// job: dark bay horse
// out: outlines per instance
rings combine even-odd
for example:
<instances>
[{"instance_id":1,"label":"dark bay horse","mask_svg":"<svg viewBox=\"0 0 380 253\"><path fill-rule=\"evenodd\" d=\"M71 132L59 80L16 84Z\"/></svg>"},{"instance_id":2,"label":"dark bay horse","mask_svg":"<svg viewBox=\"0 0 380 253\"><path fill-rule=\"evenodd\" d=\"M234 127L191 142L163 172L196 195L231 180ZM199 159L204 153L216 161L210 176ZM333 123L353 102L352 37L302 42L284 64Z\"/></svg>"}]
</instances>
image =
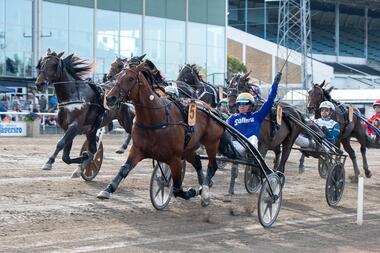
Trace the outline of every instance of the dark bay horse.
<instances>
[{"instance_id":1,"label":"dark bay horse","mask_svg":"<svg viewBox=\"0 0 380 253\"><path fill-rule=\"evenodd\" d=\"M64 148L62 159L66 164L77 163L82 164L82 168L87 167L86 162L90 161L97 150L96 143L96 135L97 129L110 123L116 117L127 132L131 132L132 120L134 116L133 108L126 106L116 108L112 110L106 110L103 106L103 101L96 86L91 81L82 79L84 75L92 71L93 65L72 54L62 59L63 52L58 54L49 50L44 58L40 59L37 67L38 73L35 83L39 91L44 91L50 83L54 85L59 104L58 117L57 121L59 125L65 132L63 137L57 144L55 151L49 158L42 168L45 170L50 170L59 152ZM79 134L85 134L89 145L89 150L79 157L71 160L70 153L74 137Z\"/></svg>"},{"instance_id":2,"label":"dark bay horse","mask_svg":"<svg viewBox=\"0 0 380 253\"><path fill-rule=\"evenodd\" d=\"M338 122L340 125L341 130L340 141L343 146L345 150L349 155L352 161L355 175L350 179L354 182L357 182L358 176L360 173L357 162L355 152L351 146L350 141L351 137L355 137L360 144L360 150L362 155L363 163L363 168L365 172L366 177L369 178L373 175L372 174L368 167L368 164L366 156L366 131L364 126L360 120L354 115L352 122L349 121L348 109L343 105L336 101L332 99L330 94L332 87L329 89L324 89L325 81L320 84L314 84L309 91L309 95L308 100L309 100L308 107L309 111L313 111L315 114L315 118L320 118L320 114L319 107L320 103L327 100L333 103L335 107L335 111L332 116L332 119Z\"/></svg>"},{"instance_id":3,"label":"dark bay horse","mask_svg":"<svg viewBox=\"0 0 380 253\"><path fill-rule=\"evenodd\" d=\"M224 132L224 128L215 121L210 119L209 115L198 109L196 111L196 122L194 128L190 130L178 106L171 100L165 97L159 97L153 88L154 84L152 72L147 71L146 61L136 67L130 66L123 69L117 76L115 85L107 95L107 101L110 107L121 101L132 101L135 106L136 112L136 116L132 132L133 143L126 162L120 169L118 173L104 191L102 191L97 195L100 199L109 198L111 193L115 192L121 182L137 164L137 163L146 158L151 158L165 163L169 165L173 179L173 190L174 196L188 199L197 195L197 191L193 189L183 192L181 176L182 159L186 159L196 168L199 182L202 186L201 194L202 198L202 205L208 205L210 197L209 192L209 186L217 168L216 159L216 154L218 150L220 140ZM205 146L209 160L207 174L206 178L203 179L202 166L196 155L195 150L199 147L199 143Z\"/></svg>"},{"instance_id":4,"label":"dark bay horse","mask_svg":"<svg viewBox=\"0 0 380 253\"><path fill-rule=\"evenodd\" d=\"M286 103L280 102L278 103L283 109L283 118L282 123L276 130L275 122L273 122L273 114L275 117L275 112L271 112L272 115L267 116L263 122L261 127L258 145L258 148L261 154L265 157L268 150L273 150L275 154L274 168L283 172L285 171L285 165L295 141L302 129L298 124L286 117L286 115L291 115L304 122L304 118L302 114L290 105ZM250 93L259 100L262 100L257 90L257 85L251 84L249 82L249 72L243 75L237 74L232 76L232 77L228 82L227 90L228 96L229 108L232 110L231 113L237 113L236 99L238 95L243 92L247 92Z\"/></svg>"},{"instance_id":5,"label":"dark bay horse","mask_svg":"<svg viewBox=\"0 0 380 253\"><path fill-rule=\"evenodd\" d=\"M191 64L184 64L180 70L177 79L177 81L183 82L191 86L194 90L196 94L196 98L197 98L205 102L215 108L219 101L219 94L214 86L204 81L201 77L196 65L195 64L189 65Z\"/></svg>"}]
</instances>

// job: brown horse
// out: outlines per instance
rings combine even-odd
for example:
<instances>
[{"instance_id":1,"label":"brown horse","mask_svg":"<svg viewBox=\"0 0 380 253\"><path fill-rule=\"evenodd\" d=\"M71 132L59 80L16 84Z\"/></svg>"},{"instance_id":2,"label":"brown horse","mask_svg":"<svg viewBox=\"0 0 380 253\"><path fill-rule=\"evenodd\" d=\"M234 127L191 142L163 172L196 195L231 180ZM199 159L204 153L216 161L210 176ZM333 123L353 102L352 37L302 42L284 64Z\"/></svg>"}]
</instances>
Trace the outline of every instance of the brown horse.
<instances>
[{"instance_id":1,"label":"brown horse","mask_svg":"<svg viewBox=\"0 0 380 253\"><path fill-rule=\"evenodd\" d=\"M65 132L63 137L57 144L55 151L41 169L47 170L51 169L56 157L61 150L64 149L62 159L66 164L77 163L83 163L82 168L86 167L84 161L89 162L97 151L96 142L96 135L97 129L110 123L113 119L117 118L126 131L130 133L134 114L133 108L127 105L116 107L112 110L105 110L98 88L89 80L84 80L82 76L88 73L93 69L93 64L88 64L77 56L72 54L62 59L63 52L58 54L49 50L45 57L41 58L37 67L38 71L38 75L35 83L39 91L45 91L49 84L54 85L56 94L59 102L58 119L57 121L59 125ZM80 157L72 159L70 157L70 152L73 140L77 134L85 134L89 145L89 150Z\"/></svg>"},{"instance_id":2,"label":"brown horse","mask_svg":"<svg viewBox=\"0 0 380 253\"><path fill-rule=\"evenodd\" d=\"M185 199L191 198L197 195L197 191L193 189L186 191L182 190L181 170L182 164L182 159L189 161L197 170L199 182L202 186L201 194L202 198L202 205L209 205L209 186L217 168L216 157L220 140L225 130L215 121L210 119L210 116L197 108L195 125L192 129L187 125L179 107L172 101L165 97L159 97L155 92L153 88L153 77L151 72L146 69L146 61L136 67L128 67L124 69L117 76L115 85L107 95L107 101L110 107L121 101L132 101L136 109L136 116L132 132L133 143L127 160L107 188L99 193L98 198L109 198L111 193L115 192L119 185L122 179L126 178L129 173L136 165L140 161L146 158L151 158L169 164L173 179L173 190L174 196L178 196ZM209 160L207 174L204 180L200 160L195 151L199 146L199 144L203 144L206 148Z\"/></svg>"},{"instance_id":3,"label":"brown horse","mask_svg":"<svg viewBox=\"0 0 380 253\"><path fill-rule=\"evenodd\" d=\"M291 114L298 119L304 121L302 114L290 105L282 102L278 103L283 109L283 123L276 129L275 122L273 122L273 117L276 113L272 111L262 124L259 137L258 148L261 154L265 157L268 150L273 150L275 154L274 167L282 172L285 172L285 165L291 151L293 145L297 137L302 130L300 126L285 116ZM260 101L264 101L261 98L256 85L249 83L249 72L244 75L233 75L231 79L228 82L227 91L228 95L229 107L232 110L231 113L237 113L236 100L238 94L245 92L249 92ZM259 102L255 104L261 104Z\"/></svg>"},{"instance_id":4,"label":"brown horse","mask_svg":"<svg viewBox=\"0 0 380 253\"><path fill-rule=\"evenodd\" d=\"M350 141L351 137L355 137L360 144L360 150L362 155L363 163L363 168L365 172L366 177L369 178L373 175L372 174L368 167L368 164L366 156L366 131L364 126L358 118L354 115L352 122L349 121L348 109L343 105L332 99L330 94L332 87L329 89L324 89L325 83L323 81L320 85L314 84L309 91L309 100L308 107L309 111L313 111L315 114L315 118L320 118L320 114L319 107L320 103L327 100L333 103L335 107L335 111L331 117L340 124L341 132L340 142L343 146L345 150L349 155L352 161L355 175L350 179L354 182L357 182L358 176L360 173L357 162L355 152L351 146Z\"/></svg>"}]
</instances>

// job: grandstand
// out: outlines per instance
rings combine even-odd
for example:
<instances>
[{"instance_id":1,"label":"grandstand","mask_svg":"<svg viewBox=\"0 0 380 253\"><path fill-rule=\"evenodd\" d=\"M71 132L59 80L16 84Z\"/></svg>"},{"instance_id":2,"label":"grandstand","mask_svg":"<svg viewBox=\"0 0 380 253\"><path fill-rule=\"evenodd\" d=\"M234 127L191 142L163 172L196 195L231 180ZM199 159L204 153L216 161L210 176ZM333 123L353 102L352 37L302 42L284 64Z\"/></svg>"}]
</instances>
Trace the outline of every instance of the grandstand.
<instances>
[{"instance_id":1,"label":"grandstand","mask_svg":"<svg viewBox=\"0 0 380 253\"><path fill-rule=\"evenodd\" d=\"M333 75L329 81L333 83L338 88L361 89L372 89L380 86L380 0L358 0L354 1L344 0L310 0L312 51L312 58L327 65L333 69ZM277 44L279 1L255 0L229 0L229 26ZM242 43L237 41L227 33L229 43ZM290 76L295 88L299 77ZM236 44L228 49L235 49L229 52L236 56ZM297 45L289 43L287 48L296 49ZM241 60L247 60L247 56L242 56ZM257 67L262 70L263 66ZM294 75L298 74L296 69ZM275 52L271 57L275 57ZM258 72L253 69L253 73ZM314 72L314 81L316 77Z\"/></svg>"}]
</instances>

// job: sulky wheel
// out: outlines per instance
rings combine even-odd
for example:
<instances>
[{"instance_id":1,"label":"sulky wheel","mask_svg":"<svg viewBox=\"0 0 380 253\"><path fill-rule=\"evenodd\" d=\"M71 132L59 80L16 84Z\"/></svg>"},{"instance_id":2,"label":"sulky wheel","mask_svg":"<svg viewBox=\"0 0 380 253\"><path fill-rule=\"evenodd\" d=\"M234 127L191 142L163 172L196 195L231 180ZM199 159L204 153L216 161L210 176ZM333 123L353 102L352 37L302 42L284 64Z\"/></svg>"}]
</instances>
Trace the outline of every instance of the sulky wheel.
<instances>
[{"instance_id":1,"label":"sulky wheel","mask_svg":"<svg viewBox=\"0 0 380 253\"><path fill-rule=\"evenodd\" d=\"M271 227L276 220L278 215L281 208L282 200L282 188L281 181L278 175L274 174L268 175L268 180L265 180L263 184L259 195L258 210L258 215L261 225L265 228ZM272 188L273 195L270 193Z\"/></svg>"},{"instance_id":2,"label":"sulky wheel","mask_svg":"<svg viewBox=\"0 0 380 253\"><path fill-rule=\"evenodd\" d=\"M332 207L336 207L341 199L344 191L345 183L345 172L344 168L342 164L338 163L330 169L326 180L325 195L328 205Z\"/></svg>"},{"instance_id":3,"label":"sulky wheel","mask_svg":"<svg viewBox=\"0 0 380 253\"><path fill-rule=\"evenodd\" d=\"M95 154L91 163L82 171L81 176L85 181L90 181L94 179L97 175L100 170L102 164L103 158L103 145L101 141L100 144L99 143L97 151ZM88 146L87 139L82 146L80 153L81 154L85 151L89 150L88 149Z\"/></svg>"},{"instance_id":4,"label":"sulky wheel","mask_svg":"<svg viewBox=\"0 0 380 253\"><path fill-rule=\"evenodd\" d=\"M150 184L150 199L153 206L158 210L162 210L167 207L170 201L172 195L173 187L173 182L170 169L168 165L164 163L160 162L156 162L152 174Z\"/></svg>"},{"instance_id":5,"label":"sulky wheel","mask_svg":"<svg viewBox=\"0 0 380 253\"><path fill-rule=\"evenodd\" d=\"M261 181L258 168L248 165L247 165L245 169L244 177L244 181L245 187L248 193L251 194L255 193L259 190L261 185Z\"/></svg>"},{"instance_id":6,"label":"sulky wheel","mask_svg":"<svg viewBox=\"0 0 380 253\"><path fill-rule=\"evenodd\" d=\"M326 178L327 176L328 170L328 166L326 165L326 161L324 159L320 158L318 160L318 171L321 178Z\"/></svg>"}]
</instances>

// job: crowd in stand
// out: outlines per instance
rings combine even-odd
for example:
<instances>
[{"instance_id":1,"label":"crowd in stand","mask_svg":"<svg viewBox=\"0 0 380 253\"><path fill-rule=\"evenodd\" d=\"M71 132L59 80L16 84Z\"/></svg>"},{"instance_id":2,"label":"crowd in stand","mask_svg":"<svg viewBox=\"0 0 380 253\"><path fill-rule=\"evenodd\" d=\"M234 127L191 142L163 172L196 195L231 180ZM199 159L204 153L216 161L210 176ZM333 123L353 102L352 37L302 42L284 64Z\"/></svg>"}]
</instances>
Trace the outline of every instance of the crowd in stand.
<instances>
[{"instance_id":1,"label":"crowd in stand","mask_svg":"<svg viewBox=\"0 0 380 253\"><path fill-rule=\"evenodd\" d=\"M9 122L13 121L22 120L26 117L19 117L13 112L24 112L28 113L27 116L33 116L37 117L37 113L49 112L53 113L57 111L57 107L58 101L55 95L48 98L46 95L40 95L38 96L32 93L27 95L8 94L3 96L0 100L0 112L10 112L5 114L0 114L0 122ZM45 122L42 122L42 116L41 119L41 124L46 124L44 125L51 126L56 125L56 120L54 116L45 117Z\"/></svg>"}]
</instances>

